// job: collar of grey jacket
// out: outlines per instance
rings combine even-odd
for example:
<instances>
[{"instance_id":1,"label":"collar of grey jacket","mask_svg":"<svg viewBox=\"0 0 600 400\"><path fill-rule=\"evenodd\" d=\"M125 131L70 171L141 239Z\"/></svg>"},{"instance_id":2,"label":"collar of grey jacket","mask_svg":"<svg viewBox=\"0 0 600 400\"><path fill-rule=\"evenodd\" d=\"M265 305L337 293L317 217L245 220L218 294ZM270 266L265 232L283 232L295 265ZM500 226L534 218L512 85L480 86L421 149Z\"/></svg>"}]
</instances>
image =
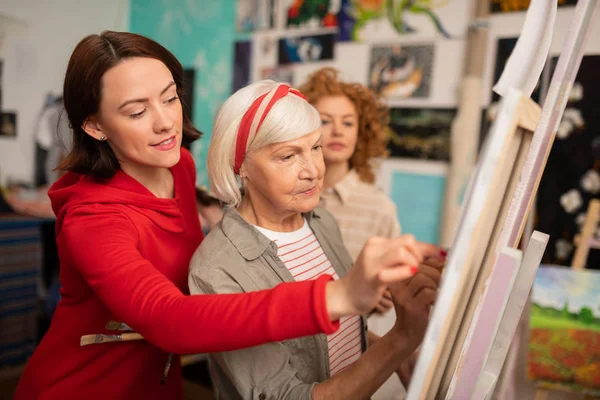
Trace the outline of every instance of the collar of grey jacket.
<instances>
[{"instance_id":1,"label":"collar of grey jacket","mask_svg":"<svg viewBox=\"0 0 600 400\"><path fill-rule=\"evenodd\" d=\"M235 208L231 207L226 209L221 222L221 229L238 251L242 257L248 261L254 260L261 256L266 251L272 255L277 255L277 245L256 229L243 218ZM320 218L318 208L303 215L307 220L310 226L312 220L316 218ZM240 235L240 232L247 232L247 235Z\"/></svg>"}]
</instances>

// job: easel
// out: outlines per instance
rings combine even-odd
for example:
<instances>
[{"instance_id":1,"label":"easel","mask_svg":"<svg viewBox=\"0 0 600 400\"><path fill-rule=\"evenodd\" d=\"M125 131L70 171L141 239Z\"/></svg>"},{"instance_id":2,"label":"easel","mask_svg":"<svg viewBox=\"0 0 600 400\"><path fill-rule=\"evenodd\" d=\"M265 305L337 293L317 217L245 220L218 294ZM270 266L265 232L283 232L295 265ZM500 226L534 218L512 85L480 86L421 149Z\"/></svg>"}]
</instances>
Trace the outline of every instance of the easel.
<instances>
[{"instance_id":1,"label":"easel","mask_svg":"<svg viewBox=\"0 0 600 400\"><path fill-rule=\"evenodd\" d=\"M600 241L595 238L595 233L597 232L600 221L600 200L596 199L592 199L589 204L584 224L580 235L575 236L575 241L576 249L572 263L572 268L577 269L583 269L585 268L590 248L596 249L600 249Z\"/></svg>"},{"instance_id":2,"label":"easel","mask_svg":"<svg viewBox=\"0 0 600 400\"><path fill-rule=\"evenodd\" d=\"M580 65L591 19L599 4L597 0L579 0L575 10L574 17L553 77L541 117L537 105L517 91L508 90L501 102L499 112L475 174L471 181L454 241L447 263L444 279L420 353L407 396L407 400L448 398L463 400L449 393L451 382L461 373L470 352L487 350L469 344L480 337L468 336L473 320L480 318L486 285L506 248L517 248L555 135L555 129L562 118L570 90ZM484 399L492 396L497 376L484 374L476 378ZM505 362L500 350L490 352L489 358ZM503 314L495 315L496 321L504 322ZM516 311L516 315L508 316L518 321L521 312ZM511 281L504 281L507 288ZM532 138L530 132L536 130Z\"/></svg>"},{"instance_id":3,"label":"easel","mask_svg":"<svg viewBox=\"0 0 600 400\"><path fill-rule=\"evenodd\" d=\"M575 236L575 240L576 249L571 266L573 269L580 270L585 269L590 248L600 249L600 242L595 237L595 232L597 231L600 220L600 200L596 199L592 199L589 204L582 230L580 235ZM547 400L551 390L543 388L536 388L535 400ZM582 398L585 400L591 400L597 398L596 396L586 395Z\"/></svg>"}]
</instances>

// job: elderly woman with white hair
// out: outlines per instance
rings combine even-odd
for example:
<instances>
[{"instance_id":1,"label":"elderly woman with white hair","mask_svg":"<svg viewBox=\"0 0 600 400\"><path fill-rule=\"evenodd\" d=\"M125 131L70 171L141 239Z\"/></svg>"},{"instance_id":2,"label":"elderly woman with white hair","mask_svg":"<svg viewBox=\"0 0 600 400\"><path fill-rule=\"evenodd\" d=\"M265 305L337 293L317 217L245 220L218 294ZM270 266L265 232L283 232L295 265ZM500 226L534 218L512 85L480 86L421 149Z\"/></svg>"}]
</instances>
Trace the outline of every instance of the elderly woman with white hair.
<instances>
[{"instance_id":1,"label":"elderly woman with white hair","mask_svg":"<svg viewBox=\"0 0 600 400\"><path fill-rule=\"evenodd\" d=\"M352 260L343 244L340 232L333 217L325 210L318 207L325 167L321 147L320 115L299 92L286 85L270 81L261 81L241 89L225 102L217 116L208 156L208 170L214 194L228 205L222 220L205 239L192 259L189 275L191 293L239 293L271 288L281 283L316 279L325 274L343 282L353 273ZM435 299L440 276L440 270L420 263L427 257L440 257L440 250L434 246L416 242L412 236L407 235L394 239L402 252L402 268L397 269L395 283L390 286L398 316L394 328L367 349L366 319L358 315L341 318L339 330L331 335L323 334L263 345L248 349L210 355L212 375L218 399L357 399L370 397L402 364L421 342L428 321L429 309ZM290 320L295 318L294 302L287 305ZM245 313L242 308L231 313ZM347 284L348 292L356 290Z\"/></svg>"}]
</instances>

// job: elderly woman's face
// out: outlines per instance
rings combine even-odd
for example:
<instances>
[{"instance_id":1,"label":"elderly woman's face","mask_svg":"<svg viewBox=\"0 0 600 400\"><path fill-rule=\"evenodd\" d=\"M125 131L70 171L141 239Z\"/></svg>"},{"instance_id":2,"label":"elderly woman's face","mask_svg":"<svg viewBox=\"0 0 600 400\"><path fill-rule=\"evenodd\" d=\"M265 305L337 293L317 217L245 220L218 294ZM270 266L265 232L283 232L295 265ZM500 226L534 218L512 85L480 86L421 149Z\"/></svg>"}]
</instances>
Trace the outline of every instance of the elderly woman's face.
<instances>
[{"instance_id":1,"label":"elderly woman's face","mask_svg":"<svg viewBox=\"0 0 600 400\"><path fill-rule=\"evenodd\" d=\"M320 196L325 168L322 151L321 140L321 133L320 129L295 140L272 144L249 154L242 168L242 173L245 177L245 188L254 207L260 205L263 210L270 210L278 214L289 214L309 212L317 206Z\"/></svg>"}]
</instances>

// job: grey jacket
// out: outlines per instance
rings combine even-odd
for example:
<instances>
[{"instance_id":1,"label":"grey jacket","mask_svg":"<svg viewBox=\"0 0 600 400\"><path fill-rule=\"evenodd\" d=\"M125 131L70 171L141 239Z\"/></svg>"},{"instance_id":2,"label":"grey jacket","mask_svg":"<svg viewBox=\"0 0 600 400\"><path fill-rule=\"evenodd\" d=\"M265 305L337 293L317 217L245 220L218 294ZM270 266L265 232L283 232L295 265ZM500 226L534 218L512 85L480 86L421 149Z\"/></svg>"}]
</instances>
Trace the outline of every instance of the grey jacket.
<instances>
[{"instance_id":1,"label":"grey jacket","mask_svg":"<svg viewBox=\"0 0 600 400\"><path fill-rule=\"evenodd\" d=\"M218 399L232 400L237 399L310 399L313 386L330 378L328 348L326 335L321 334L302 338L267 344L237 351L209 354L212 376ZM294 282L293 277L277 255L277 246L251 225L246 222L235 209L227 209L221 222L211 230L192 258L189 274L189 286L192 294L239 293L272 288L283 282ZM329 260L340 277L344 276L352 264L352 260L343 244L339 229L332 215L324 209L317 208L313 211L304 215ZM366 348L366 320L363 316L363 352Z\"/></svg>"}]
</instances>

